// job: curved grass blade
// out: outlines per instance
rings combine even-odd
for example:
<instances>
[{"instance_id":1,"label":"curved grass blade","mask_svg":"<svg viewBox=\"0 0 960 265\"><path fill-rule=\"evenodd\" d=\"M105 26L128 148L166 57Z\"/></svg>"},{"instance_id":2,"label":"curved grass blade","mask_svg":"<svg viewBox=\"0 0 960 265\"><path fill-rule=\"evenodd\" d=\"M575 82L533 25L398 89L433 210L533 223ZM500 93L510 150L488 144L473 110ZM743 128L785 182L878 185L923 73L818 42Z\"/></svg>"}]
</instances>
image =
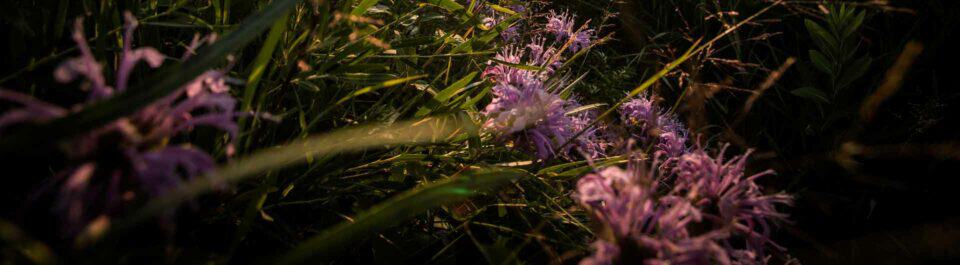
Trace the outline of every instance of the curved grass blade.
<instances>
[{"instance_id":1,"label":"curved grass blade","mask_svg":"<svg viewBox=\"0 0 960 265\"><path fill-rule=\"evenodd\" d=\"M207 70L222 62L227 55L238 50L255 39L271 25L278 18L282 17L298 4L300 0L275 0L260 12L252 16L231 33L220 39L217 43L203 48L190 60L182 64L173 64L144 80L139 85L108 99L93 104L77 112L42 125L24 128L6 135L0 142L0 154L7 155L15 153L34 152L43 151L41 146L46 147L61 140L93 129L130 114L175 91Z\"/></svg>"},{"instance_id":2,"label":"curved grass blade","mask_svg":"<svg viewBox=\"0 0 960 265\"><path fill-rule=\"evenodd\" d=\"M375 5L380 1L378 0L364 0L354 8L350 13L350 15L355 16L361 16L369 9Z\"/></svg>"},{"instance_id":3,"label":"curved grass blade","mask_svg":"<svg viewBox=\"0 0 960 265\"><path fill-rule=\"evenodd\" d=\"M436 110L442 106L447 104L452 97L464 91L468 84L470 84L479 73L480 72L471 72L471 73L460 79L438 93L415 113L415 117L422 117L427 115Z\"/></svg>"},{"instance_id":4,"label":"curved grass blade","mask_svg":"<svg viewBox=\"0 0 960 265\"><path fill-rule=\"evenodd\" d=\"M301 133L304 137L309 131L312 128L329 112L345 102L358 96L383 88L391 87L399 85L426 77L427 74L400 78L389 80L370 86L359 89L343 97L333 104L324 109L321 113L317 115L309 122Z\"/></svg>"},{"instance_id":5,"label":"curved grass blade","mask_svg":"<svg viewBox=\"0 0 960 265\"><path fill-rule=\"evenodd\" d=\"M31 237L20 228L14 224L10 223L3 219L0 219L0 245L0 249L4 254L4 262L16 261L17 259L13 258L14 253L17 253L30 262L34 264L59 264L57 257L49 246Z\"/></svg>"},{"instance_id":6,"label":"curved grass blade","mask_svg":"<svg viewBox=\"0 0 960 265\"><path fill-rule=\"evenodd\" d=\"M401 122L390 125L370 125L344 129L321 135L305 138L280 147L263 150L223 166L207 176L187 183L178 190L150 202L142 209L128 219L118 223L111 232L123 231L165 211L173 209L185 201L212 190L216 187L234 183L247 178L257 176L264 172L282 168L300 162L306 161L307 157L317 157L394 145L417 144L446 142L464 135L476 135L478 129L468 117L460 116L446 116L444 117L429 117L421 120Z\"/></svg>"},{"instance_id":7,"label":"curved grass blade","mask_svg":"<svg viewBox=\"0 0 960 265\"><path fill-rule=\"evenodd\" d=\"M423 5L427 4L437 6L445 9L452 12L458 11L462 9L464 9L464 7L455 1L451 0L429 0L425 2L427 3L421 3L421 5Z\"/></svg>"},{"instance_id":8,"label":"curved grass blade","mask_svg":"<svg viewBox=\"0 0 960 265\"><path fill-rule=\"evenodd\" d=\"M397 225L426 211L446 204L462 200L478 194L483 190L502 185L526 173L520 170L503 168L484 168L463 173L450 179L436 183L432 183L420 188L406 192L374 207L356 217L354 222L343 222L302 243L282 257L278 264L300 264L334 257L341 251L349 247L351 243L388 228Z\"/></svg>"}]
</instances>

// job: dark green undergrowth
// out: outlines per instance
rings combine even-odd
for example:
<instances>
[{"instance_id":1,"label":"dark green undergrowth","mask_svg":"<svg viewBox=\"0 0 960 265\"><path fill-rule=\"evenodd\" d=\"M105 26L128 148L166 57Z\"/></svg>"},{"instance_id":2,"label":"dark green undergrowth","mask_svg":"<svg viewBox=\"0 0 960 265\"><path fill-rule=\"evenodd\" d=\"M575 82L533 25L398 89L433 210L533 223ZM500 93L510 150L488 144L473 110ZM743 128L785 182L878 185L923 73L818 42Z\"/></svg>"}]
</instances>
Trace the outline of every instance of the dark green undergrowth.
<instances>
[{"instance_id":1,"label":"dark green undergrowth","mask_svg":"<svg viewBox=\"0 0 960 265\"><path fill-rule=\"evenodd\" d=\"M180 54L194 34L219 34L219 41L199 51L196 58L154 71L137 68L129 91L52 122L0 133L0 157L5 183L0 190L0 249L5 263L142 263L501 264L573 264L589 253L594 236L589 216L570 197L577 179L597 166L622 164L625 157L610 157L594 161L541 161L493 140L493 136L478 130L493 84L480 75L503 43L498 34L519 17L487 29L462 1L437 0L109 1L23 0L0 7L0 55L0 85L65 107L82 101L86 93L52 78L55 66L76 54L70 33L75 18L84 16L87 36L98 61L115 69L123 11L129 10L142 22L134 43L154 47L166 54ZM561 77L580 98L606 111L646 81L650 92L680 117L703 144L729 142L736 151L756 149L750 171L774 168L779 174L760 181L768 188L797 195L789 223L775 228L775 237L799 260L810 264L945 263L959 259L956 220L960 215L951 204L957 164L956 104L958 99L951 68L939 64L957 59L955 35L959 10L953 1L873 2L662 0L632 1L529 1L538 10L570 10L590 20L604 41L565 63ZM212 177L230 185L211 185L210 178L189 182L184 190L130 207L99 237L88 242L62 235L50 199L35 190L49 185L69 159L56 152L62 141L140 109L210 68L227 66L240 110L271 114L277 121L241 116L235 155L227 156L227 137L212 129L201 129L170 142L187 142L211 151L220 166ZM894 85L895 94L876 98L883 86ZM952 231L937 238L924 233L940 228ZM904 74L903 84L889 84L895 74ZM911 64L909 68L896 69L898 58ZM871 96L882 104L869 105Z\"/></svg>"}]
</instances>

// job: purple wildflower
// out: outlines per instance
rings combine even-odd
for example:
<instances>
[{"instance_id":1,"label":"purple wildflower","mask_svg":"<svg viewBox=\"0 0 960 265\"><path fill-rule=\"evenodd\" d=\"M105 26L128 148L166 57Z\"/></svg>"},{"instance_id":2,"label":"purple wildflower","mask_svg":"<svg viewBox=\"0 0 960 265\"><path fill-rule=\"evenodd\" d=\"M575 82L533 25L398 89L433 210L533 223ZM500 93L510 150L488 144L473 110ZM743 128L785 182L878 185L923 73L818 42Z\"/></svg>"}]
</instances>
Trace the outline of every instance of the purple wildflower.
<instances>
[{"instance_id":1,"label":"purple wildflower","mask_svg":"<svg viewBox=\"0 0 960 265\"><path fill-rule=\"evenodd\" d=\"M563 43L570 42L568 49L572 52L577 52L582 49L589 46L593 41L595 30L588 28L585 24L579 28L575 28L575 22L576 16L572 15L565 11L559 14L553 11L547 16L548 21L545 28L546 32L554 36L556 42Z\"/></svg>"},{"instance_id":2,"label":"purple wildflower","mask_svg":"<svg viewBox=\"0 0 960 265\"><path fill-rule=\"evenodd\" d=\"M593 255L589 257L585 258L578 263L581 265L611 265L615 264L616 259L620 256L620 250L618 246L603 240L596 240L592 245L594 249Z\"/></svg>"},{"instance_id":3,"label":"purple wildflower","mask_svg":"<svg viewBox=\"0 0 960 265\"><path fill-rule=\"evenodd\" d=\"M555 36L558 42L564 42L569 37L573 30L574 24L574 17L570 15L567 11L561 13L557 13L552 10L547 18L548 22L545 26L545 30L546 32Z\"/></svg>"},{"instance_id":4,"label":"purple wildflower","mask_svg":"<svg viewBox=\"0 0 960 265\"><path fill-rule=\"evenodd\" d=\"M2 129L10 125L32 121L42 122L61 117L65 115L68 111L58 106L41 101L30 96L12 91L4 90L0 89L0 100L15 102L23 106L23 108L10 110L0 115L0 133Z\"/></svg>"},{"instance_id":5,"label":"purple wildflower","mask_svg":"<svg viewBox=\"0 0 960 265\"><path fill-rule=\"evenodd\" d=\"M577 190L573 197L608 231L612 238L600 238L595 244L598 252L584 259L583 264L609 264L615 261L624 262L640 259L645 264L745 264L765 263L765 249L770 246L783 250L769 239L770 221L782 221L787 217L776 210L775 205L790 203L789 195L763 195L754 179L772 173L768 171L747 177L742 173L747 155L735 157L728 161L723 161L723 150L716 158L709 155L701 148L684 155L674 163L660 159L667 155L658 151L649 160L631 159L627 171L616 167L609 167L583 177L577 182ZM610 255L616 253L634 255L641 252L642 257ZM623 247L640 251L623 252ZM697 224L697 230L687 229L693 224ZM617 247L616 252L606 247Z\"/></svg>"},{"instance_id":6,"label":"purple wildflower","mask_svg":"<svg viewBox=\"0 0 960 265\"><path fill-rule=\"evenodd\" d=\"M687 131L680 121L672 114L661 111L649 97L645 97L634 98L620 106L621 119L627 127L634 128L635 136L640 139L642 143L651 143L656 142L655 147L658 152L664 152L670 158L675 158L681 155L686 151Z\"/></svg>"},{"instance_id":7,"label":"purple wildflower","mask_svg":"<svg viewBox=\"0 0 960 265\"><path fill-rule=\"evenodd\" d=\"M524 78L515 82L501 82L496 85L493 90L495 98L485 109L483 113L489 118L483 127L514 137L514 142L518 147L534 151L537 157L544 160L554 156L554 149L567 141L574 133L571 128L571 119L565 115L567 107L570 103L559 96L548 92L542 88L542 83L535 79Z\"/></svg>"},{"instance_id":8,"label":"purple wildflower","mask_svg":"<svg viewBox=\"0 0 960 265\"><path fill-rule=\"evenodd\" d=\"M483 76L489 78L496 83L492 90L494 98L490 104L484 108L483 114L488 118L484 127L512 140L517 147L531 151L540 159L545 160L556 155L567 156L574 146L594 157L599 156L602 150L594 139L595 129L586 132L566 146L563 145L572 139L578 132L587 128L592 119L589 113L568 114L568 112L580 106L575 100L563 99L557 94L548 91L544 86L543 80L548 79L552 71L537 71L522 69L509 64L528 64L535 63L552 50L534 45L519 47L508 45L499 53L484 72ZM554 150L562 146L561 150ZM531 50L530 54L525 52Z\"/></svg>"},{"instance_id":9,"label":"purple wildflower","mask_svg":"<svg viewBox=\"0 0 960 265\"><path fill-rule=\"evenodd\" d=\"M239 130L235 121L238 116L245 114L235 111L236 100L227 93L230 88L226 80L226 72L219 70L209 70L179 89L134 113L73 139L66 152L78 166L70 166L59 175L64 179L60 189L58 206L65 214L68 233L73 234L82 230L82 226L94 219L109 217L123 202L133 199L138 191L144 191L149 196L157 196L178 188L181 182L213 170L215 160L206 152L188 145L166 146L169 138L192 130L197 126L210 126L226 131L234 140ZM102 72L103 66L96 62L83 34L82 20L77 20L73 36L80 52L80 57L67 60L56 69L54 76L59 82L70 82L81 76L91 87L89 101L98 100L127 89L130 75L138 62L143 61L155 68L162 64L165 56L154 49L147 47L134 49L132 41L137 22L131 13L126 12L123 44L113 88L107 84ZM0 129L16 123L40 122L64 116L69 110L15 92L0 90L0 98L20 103L24 108L11 110L0 115ZM181 59L187 60L201 43L213 41L215 37L200 38L196 36ZM123 190L137 186L141 187L136 190ZM228 156L232 151L232 145L228 145Z\"/></svg>"},{"instance_id":10,"label":"purple wildflower","mask_svg":"<svg viewBox=\"0 0 960 265\"><path fill-rule=\"evenodd\" d=\"M675 170L677 178L675 189L679 192L687 192L698 195L695 199L698 205L715 205L719 212L712 218L722 223L731 225L737 232L745 237L750 250L759 255L763 254L763 246L768 243L772 243L769 239L770 227L769 220L785 220L787 216L777 211L775 206L779 204L789 205L792 200L790 196L782 194L768 195L763 194L760 188L755 182L758 177L774 174L769 170L745 177L744 168L750 151L743 155L734 157L725 162L723 157L727 146L724 146L716 157L710 157L702 147L680 157Z\"/></svg>"}]
</instances>

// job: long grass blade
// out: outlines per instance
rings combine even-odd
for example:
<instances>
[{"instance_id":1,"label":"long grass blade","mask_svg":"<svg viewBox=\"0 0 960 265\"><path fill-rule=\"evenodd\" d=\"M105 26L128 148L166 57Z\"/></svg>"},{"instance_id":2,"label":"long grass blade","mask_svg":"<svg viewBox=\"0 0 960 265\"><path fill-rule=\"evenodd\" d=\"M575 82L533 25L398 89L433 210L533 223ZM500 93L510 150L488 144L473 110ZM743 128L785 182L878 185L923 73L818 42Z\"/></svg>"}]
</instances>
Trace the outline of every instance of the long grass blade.
<instances>
[{"instance_id":1,"label":"long grass blade","mask_svg":"<svg viewBox=\"0 0 960 265\"><path fill-rule=\"evenodd\" d=\"M152 201L132 217L116 227L113 231L121 231L142 222L167 210L173 209L182 203L196 196L210 191L219 186L228 185L260 174L267 171L279 169L296 163L305 161L307 157L318 157L341 153L395 145L417 144L446 142L464 135L476 135L478 130L469 118L458 116L445 116L443 117L431 117L414 121L400 122L390 125L370 125L344 129L329 133L302 139L280 147L260 151L221 167L205 177L196 179L183 185L181 189Z\"/></svg>"},{"instance_id":2,"label":"long grass blade","mask_svg":"<svg viewBox=\"0 0 960 265\"><path fill-rule=\"evenodd\" d=\"M302 264L334 257L337 253L349 247L351 243L403 222L424 212L442 205L462 200L478 194L484 190L505 184L511 180L526 174L522 171L514 169L498 168L486 168L466 172L445 181L429 184L423 187L404 193L374 207L356 217L354 222L345 222L335 226L304 242L283 256L278 264Z\"/></svg>"}]
</instances>

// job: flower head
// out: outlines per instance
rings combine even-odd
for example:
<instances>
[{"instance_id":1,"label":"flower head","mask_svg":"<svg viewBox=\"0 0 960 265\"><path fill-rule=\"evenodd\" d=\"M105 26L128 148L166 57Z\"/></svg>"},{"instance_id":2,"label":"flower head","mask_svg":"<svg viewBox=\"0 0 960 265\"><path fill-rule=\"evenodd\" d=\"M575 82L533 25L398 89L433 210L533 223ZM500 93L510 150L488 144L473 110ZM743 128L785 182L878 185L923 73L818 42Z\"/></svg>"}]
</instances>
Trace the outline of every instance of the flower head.
<instances>
[{"instance_id":1,"label":"flower head","mask_svg":"<svg viewBox=\"0 0 960 265\"><path fill-rule=\"evenodd\" d=\"M568 49L572 52L577 52L582 49L589 46L593 41L595 30L591 29L584 25L579 28L575 27L575 20L576 16L570 14L566 11L559 13L551 11L547 18L548 21L545 27L545 31L555 37L555 42L562 43L570 42Z\"/></svg>"},{"instance_id":2,"label":"flower head","mask_svg":"<svg viewBox=\"0 0 960 265\"><path fill-rule=\"evenodd\" d=\"M770 222L784 220L786 216L776 210L775 205L789 203L790 199L787 195L763 195L754 181L757 177L769 174L768 171L747 177L742 172L747 155L735 157L728 161L723 161L723 151L715 157L709 155L701 148L683 154L678 161L662 152L654 153L652 158L630 160L627 171L617 167L608 167L586 175L578 181L574 198L608 231L612 238L602 237L595 244L598 252L584 260L585 264L608 264L614 261L624 261L640 258L644 264L747 264L760 263L765 260L766 250L769 246L780 249L769 237ZM640 257L612 255L608 253L628 254L623 247L630 249L629 253L642 253ZM617 247L615 253L609 246Z\"/></svg>"},{"instance_id":3,"label":"flower head","mask_svg":"<svg viewBox=\"0 0 960 265\"><path fill-rule=\"evenodd\" d=\"M576 149L591 157L603 156L604 145L597 136L598 129L592 127L595 114L591 111L570 112L581 106L576 100L563 98L558 94L547 89L544 83L550 79L563 63L557 48L546 45L546 39L541 36L533 36L527 45L505 45L489 63L482 76L488 78L496 84L492 87L493 100L484 109L483 114L487 118L484 127L500 136L499 139L512 141L516 147L529 151L539 159L544 160L556 156L568 157L572 150ZM529 69L521 66L532 66L539 69Z\"/></svg>"},{"instance_id":4,"label":"flower head","mask_svg":"<svg viewBox=\"0 0 960 265\"><path fill-rule=\"evenodd\" d=\"M210 70L166 96L132 114L76 137L70 141L65 153L78 164L69 167L60 174L63 179L57 208L64 212L67 230L71 234L80 231L87 222L108 216L128 200L135 199L142 190L147 196L157 196L179 188L182 181L204 174L213 168L215 160L207 153L188 144L168 145L171 137L193 130L196 126L211 126L227 132L233 140L239 129L235 121L238 116L246 115L235 110L236 100L227 93L230 89L224 70ZM166 57L151 47L133 48L133 35L138 24L131 13L125 12L124 39L115 74L116 79L112 86L108 85L103 74L104 67L95 60L84 35L81 20L77 20L73 36L80 53L79 57L65 61L54 72L55 80L62 82L72 82L79 77L91 87L88 102L103 99L127 88L133 69L141 61L154 68L159 67ZM0 90L0 98L20 103L24 108L11 110L0 115L0 129L16 123L40 122L65 116L69 111L65 108L53 105L16 92ZM202 42L215 40L213 36L202 38L197 35L181 59L188 59ZM228 155L232 148L228 145Z\"/></svg>"},{"instance_id":5,"label":"flower head","mask_svg":"<svg viewBox=\"0 0 960 265\"><path fill-rule=\"evenodd\" d=\"M655 144L655 148L658 152L662 152L670 158L675 158L683 154L686 150L687 136L688 134L686 129L680 121L674 115L662 111L655 105L654 101L647 96L642 96L628 101L620 106L621 120L628 127L633 129L634 135L646 144Z\"/></svg>"}]
</instances>

